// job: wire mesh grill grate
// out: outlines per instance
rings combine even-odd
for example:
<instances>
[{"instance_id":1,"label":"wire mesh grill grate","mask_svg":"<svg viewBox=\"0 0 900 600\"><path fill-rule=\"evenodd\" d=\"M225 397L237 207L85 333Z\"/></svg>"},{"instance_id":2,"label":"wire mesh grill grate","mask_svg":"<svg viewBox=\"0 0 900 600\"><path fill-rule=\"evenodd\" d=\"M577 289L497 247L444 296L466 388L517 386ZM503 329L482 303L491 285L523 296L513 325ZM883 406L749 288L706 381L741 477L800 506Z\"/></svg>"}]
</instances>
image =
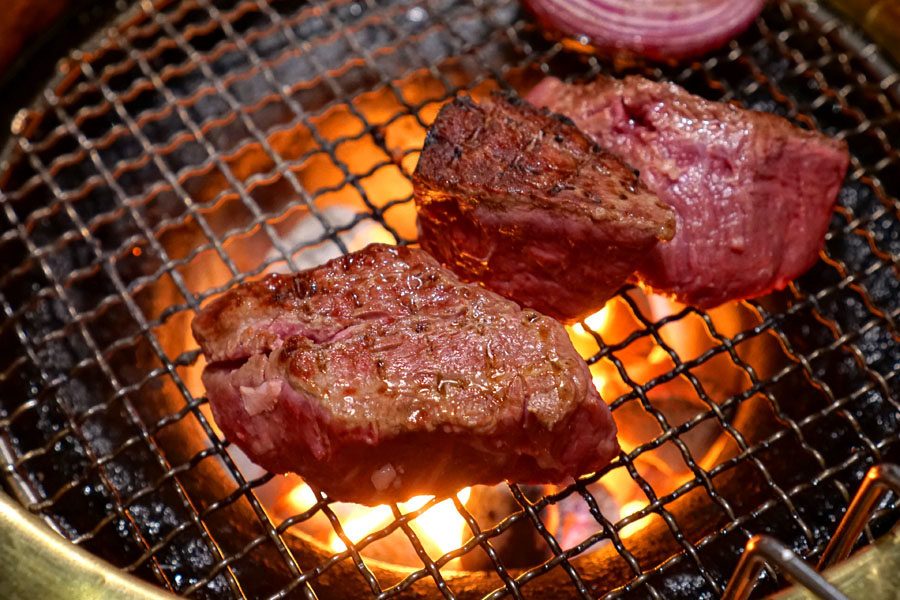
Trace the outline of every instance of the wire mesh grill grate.
<instances>
[{"instance_id":1,"label":"wire mesh grill grate","mask_svg":"<svg viewBox=\"0 0 900 600\"><path fill-rule=\"evenodd\" d=\"M819 554L868 465L897 458L900 283L896 256L900 255L900 77L852 30L816 4L774 3L743 36L701 61L685 65L608 64L544 36L515 2L334 0L314 5L286 0L144 2L65 61L35 106L18 114L0 171L0 302L6 317L0 329L0 437L5 475L22 502L75 543L177 593L207 598L312 596L329 597L715 597L721 592L744 542L754 533L772 533L809 558ZM479 96L499 87L524 92L546 74L587 79L601 72L673 80L701 96L767 110L848 141L854 156L820 263L781 294L709 314L689 308L664 312L635 290L622 290L610 309L627 327L618 330L582 323L574 333L621 428L631 433L624 453L604 471L560 490L507 485L494 515L454 497L451 504L467 527L455 551L435 553L425 547L415 527L442 498L411 509L392 505L388 520L355 542L339 506L318 493L308 505L279 516L268 499L284 479L255 469L217 432L197 378L203 361L188 331L192 312L210 297L266 270L303 268L371 241L414 242L411 175L426 128L443 102L463 91ZM604 495L609 481L631 485L642 500L639 510L611 516ZM403 570L372 559L371 549L387 544L408 544L417 566ZM346 550L311 542L305 529L318 518ZM539 559L523 563L508 552L513 535L526 535ZM574 538L554 520L572 512L589 520ZM662 460L677 464L683 476L663 480L650 466ZM715 440L717 455L697 451L699 438ZM450 567L476 556L480 568L461 572ZM635 356L652 356L656 369L642 369ZM889 505L875 527L897 516Z\"/></svg>"}]
</instances>

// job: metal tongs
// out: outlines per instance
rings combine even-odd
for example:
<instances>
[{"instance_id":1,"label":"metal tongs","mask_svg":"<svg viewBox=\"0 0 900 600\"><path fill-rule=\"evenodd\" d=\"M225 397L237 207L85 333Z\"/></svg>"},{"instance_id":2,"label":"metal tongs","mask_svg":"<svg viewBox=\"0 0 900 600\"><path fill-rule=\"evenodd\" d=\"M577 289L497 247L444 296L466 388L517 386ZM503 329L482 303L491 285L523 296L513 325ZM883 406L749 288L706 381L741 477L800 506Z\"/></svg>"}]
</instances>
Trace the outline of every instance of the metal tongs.
<instances>
[{"instance_id":1,"label":"metal tongs","mask_svg":"<svg viewBox=\"0 0 900 600\"><path fill-rule=\"evenodd\" d=\"M752 591L762 570L769 564L791 581L806 588L816 596L825 600L848 600L846 596L819 574L828 567L847 558L874 511L888 493L892 492L900 493L900 467L892 464L883 464L871 468L868 472L815 569L810 566L790 549L774 538L764 535L756 535L749 540L721 600L746 600Z\"/></svg>"}]
</instances>

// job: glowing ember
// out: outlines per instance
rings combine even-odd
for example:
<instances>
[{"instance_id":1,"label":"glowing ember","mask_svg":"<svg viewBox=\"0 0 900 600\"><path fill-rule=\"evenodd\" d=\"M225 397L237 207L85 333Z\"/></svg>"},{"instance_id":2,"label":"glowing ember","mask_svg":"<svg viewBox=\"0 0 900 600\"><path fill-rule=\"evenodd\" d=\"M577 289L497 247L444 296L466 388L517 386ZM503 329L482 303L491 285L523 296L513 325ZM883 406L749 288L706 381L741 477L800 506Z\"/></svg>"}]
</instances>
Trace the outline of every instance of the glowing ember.
<instances>
[{"instance_id":1,"label":"glowing ember","mask_svg":"<svg viewBox=\"0 0 900 600\"><path fill-rule=\"evenodd\" d=\"M670 358L667 352L660 346L655 346L651 351L647 358L650 363L655 365L666 362Z\"/></svg>"},{"instance_id":2,"label":"glowing ember","mask_svg":"<svg viewBox=\"0 0 900 600\"><path fill-rule=\"evenodd\" d=\"M439 549L442 555L459 547L467 527L465 522L455 507L450 498L430 508L413 522L412 527L418 535L430 538ZM401 505L401 511L406 512L419 509L432 497L428 496L421 496ZM471 488L465 488L457 493L457 498L464 504L469 500Z\"/></svg>"},{"instance_id":3,"label":"glowing ember","mask_svg":"<svg viewBox=\"0 0 900 600\"><path fill-rule=\"evenodd\" d=\"M344 533L354 544L358 542L370 533L389 522L392 516L392 512L389 506L381 505L376 507L364 510L363 514L349 520L343 524ZM348 548L335 532L330 539L330 547L336 552L340 552Z\"/></svg>"},{"instance_id":4,"label":"glowing ember","mask_svg":"<svg viewBox=\"0 0 900 600\"><path fill-rule=\"evenodd\" d=\"M317 501L315 494L308 485L301 483L293 488L286 496L287 502L293 506L297 511L302 512L313 506Z\"/></svg>"},{"instance_id":5,"label":"glowing ember","mask_svg":"<svg viewBox=\"0 0 900 600\"><path fill-rule=\"evenodd\" d=\"M438 551L435 557L460 547L466 527L466 523L456 509L451 499L447 499L433 506L412 521L411 527L425 547L432 546ZM357 514L342 523L345 535L355 544L371 533L388 525L393 519L393 512L387 504L374 507L359 507ZM420 510L433 496L418 496L398 505L400 512L407 513ZM329 544L332 550L339 553L347 549L344 543L335 532L331 537ZM457 498L464 504L469 500L471 489L466 488L457 493Z\"/></svg>"},{"instance_id":6,"label":"glowing ember","mask_svg":"<svg viewBox=\"0 0 900 600\"><path fill-rule=\"evenodd\" d=\"M623 527L619 532L619 537L628 537L640 531L650 524L650 517L645 517ZM635 500L627 503L620 508L620 520L628 517L638 512L646 507L647 503L639 500Z\"/></svg>"},{"instance_id":7,"label":"glowing ember","mask_svg":"<svg viewBox=\"0 0 900 600\"><path fill-rule=\"evenodd\" d=\"M605 306L603 309L584 319L585 324L593 331L602 331L609 318L609 312Z\"/></svg>"}]
</instances>

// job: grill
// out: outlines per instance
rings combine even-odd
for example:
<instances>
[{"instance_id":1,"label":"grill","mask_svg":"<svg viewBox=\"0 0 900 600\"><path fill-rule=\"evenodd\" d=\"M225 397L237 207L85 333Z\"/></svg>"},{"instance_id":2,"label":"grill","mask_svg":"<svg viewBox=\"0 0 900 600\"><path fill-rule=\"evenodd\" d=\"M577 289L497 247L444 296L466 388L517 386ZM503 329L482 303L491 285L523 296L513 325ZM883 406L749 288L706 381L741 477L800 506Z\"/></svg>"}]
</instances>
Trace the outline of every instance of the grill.
<instances>
[{"instance_id":1,"label":"grill","mask_svg":"<svg viewBox=\"0 0 900 600\"><path fill-rule=\"evenodd\" d=\"M770 534L815 563L869 466L900 459L900 329L900 220L900 75L861 34L817 3L773 2L749 30L717 52L689 65L601 61L572 40L548 39L516 2L504 0L328 0L317 4L288 0L148 0L119 6L123 15L60 61L34 102L16 113L0 166L0 304L6 316L0 328L0 451L8 488L24 506L68 539L120 568L177 593L200 598L362 597L709 598L720 596L747 540L754 534ZM573 330L629 443L606 470L561 489L506 485L481 494L499 498L490 512L451 499L466 528L454 551L430 552L414 528L440 497L411 510L392 505L388 521L354 542L336 504L318 493L302 511L279 508L269 500L286 481L252 466L214 428L199 379L203 361L188 331L193 312L211 296L268 270L302 268L373 241L415 242L410 176L427 127L442 103L463 91L480 97L494 89L525 91L548 73L571 81L603 73L672 80L702 96L772 112L849 142L854 159L819 264L780 293L707 314L687 307L665 311L633 289L622 290L610 309L619 330L586 321ZM636 513L611 513L604 505L603 483L632 486L644 501ZM378 544L408 545L416 565L406 568L368 557ZM899 516L890 498L882 502L862 541L870 542ZM589 522L574 539L556 521L574 506ZM339 552L303 527L318 518L344 545ZM666 483L647 468L665 458L686 475ZM781 584L773 571L765 573L759 587L772 592ZM657 369L648 374L633 357L655 356ZM508 549L524 540L535 547L523 557ZM715 439L716 452L698 451L698 438Z\"/></svg>"}]
</instances>

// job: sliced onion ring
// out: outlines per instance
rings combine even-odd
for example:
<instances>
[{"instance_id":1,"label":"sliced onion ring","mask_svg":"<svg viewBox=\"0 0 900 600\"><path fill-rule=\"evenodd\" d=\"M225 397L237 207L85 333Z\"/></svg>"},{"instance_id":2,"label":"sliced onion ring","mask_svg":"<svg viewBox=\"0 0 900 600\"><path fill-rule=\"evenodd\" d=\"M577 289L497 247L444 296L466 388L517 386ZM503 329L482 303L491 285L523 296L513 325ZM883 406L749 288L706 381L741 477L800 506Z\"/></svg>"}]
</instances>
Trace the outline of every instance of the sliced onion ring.
<instances>
[{"instance_id":1,"label":"sliced onion ring","mask_svg":"<svg viewBox=\"0 0 900 600\"><path fill-rule=\"evenodd\" d=\"M577 38L586 37L592 45L602 49L630 53L655 59L684 58L695 56L718 47L745 29L762 10L765 0L523 0L543 25Z\"/></svg>"}]
</instances>

